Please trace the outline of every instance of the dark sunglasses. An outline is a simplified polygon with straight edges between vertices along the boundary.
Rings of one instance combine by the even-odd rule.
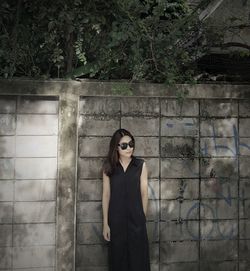
[[[131,148],[134,148],[134,143],[131,139],[131,141],[127,143],[125,142],[124,142],[120,144],[117,145],[120,146],[122,150],[128,149],[127,148],[129,144],[130,149]]]

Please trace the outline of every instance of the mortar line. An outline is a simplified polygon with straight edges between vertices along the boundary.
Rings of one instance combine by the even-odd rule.
[[[159,188],[158,190],[159,194],[159,200],[158,221],[158,227],[157,225],[158,231],[158,251],[159,259],[158,270],[160,271],[161,269],[161,232],[161,176],[162,178],[161,173],[161,117],[162,119],[161,112],[161,102],[162,100],[159,96],[158,100],[159,98],[159,158],[158,162],[159,168],[159,176],[158,174]]]
[[[198,155],[199,163],[199,168],[198,170],[199,174],[199,178],[198,199],[199,203],[198,214],[198,232],[199,230],[198,238],[199,236],[198,243],[198,271],[201,271],[201,218],[200,213],[201,213],[200,209],[201,197],[201,142],[200,144],[201,138],[200,139],[201,130],[200,132],[201,126],[201,99],[199,99],[198,102],[198,141],[198,151],[199,157]]]

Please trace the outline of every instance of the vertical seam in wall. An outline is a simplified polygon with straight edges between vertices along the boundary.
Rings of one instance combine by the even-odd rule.
[[[237,100],[237,132],[238,136],[237,137],[237,142],[236,155],[238,171],[238,195],[237,208],[238,214],[237,221],[238,219],[237,228],[237,232],[238,230],[237,237],[237,269],[238,271],[240,270],[239,267],[240,266],[239,261],[239,255],[240,251],[239,247],[240,243],[239,241],[240,237],[240,173],[239,160],[240,156],[239,145],[239,102],[241,101]]]
[[[198,271],[202,270],[201,269],[201,261],[200,263],[201,253],[201,227],[200,212],[201,194],[201,146],[200,142],[201,140],[200,136],[201,132],[200,133],[201,126],[200,121],[201,123],[201,101],[199,98],[198,103],[198,153],[199,165],[198,172],[199,180],[198,199],[199,205],[198,212]]]
[[[79,123],[80,113],[79,101],[81,96],[77,94],[73,94],[75,98],[74,100],[76,101],[76,111],[77,109],[76,116],[76,132],[75,157],[75,179],[74,196],[75,194],[74,203],[74,228],[73,237],[74,235],[73,242],[73,251],[74,249],[73,255],[74,259],[73,260],[73,271],[75,271],[76,261],[76,251],[77,241],[76,237],[77,233],[77,209],[77,203],[78,183],[78,163],[79,139],[78,133],[79,129]]]
[[[159,96],[158,100],[159,98],[159,158],[158,162],[159,168],[159,173],[158,177],[159,181],[159,197],[158,202],[159,200],[158,221],[158,249],[159,261],[158,270],[160,271],[161,269],[161,264],[160,259],[161,259],[160,255],[161,245],[161,240],[160,236],[161,232],[161,99]]]

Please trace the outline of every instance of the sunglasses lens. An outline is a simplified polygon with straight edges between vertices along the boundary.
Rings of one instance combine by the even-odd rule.
[[[133,148],[134,147],[134,143],[132,140],[128,143],[125,142],[120,144],[121,149],[123,150],[127,149],[128,145],[131,147],[129,148]]]

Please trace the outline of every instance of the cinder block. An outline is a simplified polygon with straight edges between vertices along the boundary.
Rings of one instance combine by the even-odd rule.
[[[21,96],[17,103],[17,112],[20,113],[30,113],[49,114],[57,114],[58,112],[58,107],[59,103],[57,99],[57,97],[49,97],[35,96],[27,97]]]
[[[149,249],[150,263],[153,264],[159,264],[159,243],[149,243]]]
[[[242,137],[250,137],[250,133],[249,129],[250,125],[250,118],[239,118],[239,136]]]
[[[46,222],[55,222],[55,202],[32,202],[32,204],[29,202],[16,202],[14,206],[14,222],[17,223],[30,223],[35,222],[33,223]]]
[[[186,199],[198,199],[199,195],[199,179],[161,179],[161,199],[176,199],[179,197]]]
[[[157,179],[148,179],[148,199],[154,200],[159,199],[159,180]]]
[[[198,271],[199,269],[199,263],[190,263],[186,262],[184,263],[179,263],[165,264],[161,264],[160,266],[160,270],[163,271]]]
[[[42,201],[46,200],[47,201],[51,201],[56,199],[56,180],[19,180],[15,182],[15,200],[18,201]]]
[[[250,177],[250,166],[249,168],[250,161],[250,157],[239,157],[239,171],[240,171],[239,173],[240,177]]]
[[[212,262],[216,257],[216,261],[237,260],[237,240],[223,240],[203,241],[203,239],[200,243],[200,254],[201,260]]]
[[[13,199],[13,190],[14,192],[13,185],[13,181],[9,180],[5,181],[1,180],[0,183],[0,201],[12,201]]]
[[[237,153],[237,146],[234,138],[222,138],[215,137],[211,138],[200,138],[200,144],[201,156],[204,157],[236,157]]]
[[[210,178],[206,179],[202,179],[201,182],[201,197],[204,198],[224,198],[228,199],[233,198],[237,198],[238,196],[238,182],[236,178]]]
[[[168,241],[174,241],[193,240],[195,236],[195,238],[199,238],[199,222],[197,221],[183,221],[183,223],[178,223],[175,221],[169,221],[167,222],[160,222],[160,240],[161,242]]]
[[[245,218],[246,219],[250,219],[250,199],[241,199],[239,200],[240,208],[240,214],[239,214],[241,219]]]
[[[239,151],[241,156],[250,156],[250,138],[240,138],[239,141]]]
[[[158,98],[144,97],[146,98],[136,97],[126,97],[121,100],[121,112],[123,116],[150,116],[158,116],[160,107]]]
[[[239,261],[239,271],[246,271],[249,266],[249,262],[247,261]]]
[[[79,110],[80,114],[99,115],[119,115],[120,113],[120,99],[115,97],[83,97],[79,102]]]
[[[56,115],[38,115],[24,114],[20,114],[18,115],[17,116],[17,132],[16,130],[17,135],[57,135],[58,133],[58,116]]]
[[[162,117],[161,120],[161,136],[197,136],[198,134],[198,119],[196,118],[185,118],[187,117],[181,118],[172,118]]]
[[[16,139],[16,157],[57,157],[57,136],[17,136]]]
[[[135,143],[134,154],[137,156],[149,157],[152,156],[159,156],[159,138],[157,137],[135,137]]]
[[[237,261],[221,262],[215,262],[201,261],[201,270],[212,271],[226,271],[233,271],[238,270],[237,267]],[[214,255],[215,260],[216,259],[216,255]]]
[[[108,264],[108,247],[103,245],[90,245],[92,246],[86,245],[78,245],[77,248],[77,253],[76,267],[85,266],[83,267],[92,266],[101,266],[99,265],[107,266]]]
[[[55,245],[55,224],[45,223],[47,224],[19,224],[13,225],[13,245],[16,247],[37,246]]]
[[[10,158],[0,158],[0,179],[13,179],[14,177],[14,159]]]
[[[15,157],[15,137],[13,136],[0,136],[0,157]]]
[[[16,98],[12,96],[13,97],[9,96],[4,96],[6,97],[1,97],[0,100],[0,113],[15,113],[16,111]]]
[[[185,241],[181,242],[162,242],[160,245],[160,251],[161,255],[160,259],[161,263],[165,263],[184,262],[190,262],[197,261],[198,259],[198,242],[194,241]],[[172,251],[171,252],[171,253],[168,252]]]
[[[175,158],[184,157],[191,158],[198,157],[199,154],[198,141],[195,137],[190,138],[186,138],[174,137],[173,138],[161,137],[161,157],[177,157]]]
[[[103,159],[99,158],[79,158],[78,161],[78,165],[79,179],[83,179],[94,178],[98,179],[102,178],[102,169]]]
[[[148,174],[148,178],[159,178],[159,158],[153,158],[143,157],[143,158],[145,161],[147,168]]]
[[[103,244],[106,242],[103,236],[103,223],[79,223],[81,224],[77,224],[77,244]]]
[[[159,242],[159,222],[155,221],[148,221],[146,225],[148,238],[149,240],[150,245],[154,242]]]
[[[239,225],[240,235],[240,239],[250,239],[250,219],[246,220],[239,220]]]
[[[91,201],[89,202],[80,202],[78,203],[77,212],[77,219],[79,223],[84,222],[102,222],[103,218],[102,209],[102,204],[101,202],[97,202]]]
[[[82,201],[101,200],[102,200],[102,198],[103,182],[99,180],[79,180],[78,183],[78,200]]]
[[[12,223],[13,206],[13,202],[0,202],[0,223]]]
[[[166,99],[162,98],[161,101],[161,115],[166,116],[175,116],[173,117],[180,116],[198,116],[199,112],[199,108],[198,101],[196,100],[188,99],[184,99],[183,102],[179,102],[178,100],[174,99]]]
[[[12,225],[8,224],[4,225],[0,225],[0,247],[5,247],[5,246],[7,247],[12,246]],[[1,269],[1,264],[0,267]],[[1,259],[0,261],[1,263]]]
[[[46,246],[36,247],[30,246],[32,247],[14,247],[13,250],[13,268],[23,268],[42,267],[51,267],[55,265],[55,247],[53,246]]]
[[[238,214],[237,209],[237,199],[232,199],[228,198],[230,199],[201,199],[201,203],[200,214],[202,219],[237,219]]]
[[[15,115],[9,114],[0,114],[0,135],[14,135],[15,133],[15,128],[16,124],[15,119]]]
[[[182,203],[177,200],[161,200],[161,219],[164,220],[168,221],[172,220],[176,220],[180,218],[189,220],[190,219],[197,219],[199,218],[198,214],[198,207],[196,210],[193,206],[199,201],[191,200],[184,200]]]
[[[107,156],[108,152],[109,144],[111,138],[109,137],[80,137],[79,140],[79,156],[82,157],[92,157],[103,156]]]
[[[57,177],[57,158],[18,158],[16,159],[15,168],[15,173],[16,179],[56,179]]]
[[[250,118],[250,101],[248,100],[242,100],[244,101],[239,101],[239,116],[241,117],[245,117],[249,116]]]
[[[198,158],[191,159],[187,158],[180,159],[176,158],[162,158],[161,161],[161,176],[164,178],[194,178],[199,176],[198,167],[199,169],[199,163]]]
[[[237,220],[202,220],[200,221],[201,239],[208,240],[212,240],[217,239],[221,240],[237,239],[238,231],[238,225]]]
[[[242,200],[245,199],[250,199],[250,183],[249,179],[240,179],[239,185],[240,187],[239,186],[240,192],[240,197]]]
[[[0,247],[0,266],[1,270],[3,268],[11,270],[12,266],[11,263],[12,265],[12,248],[10,247]]]
[[[201,160],[201,166],[200,171],[201,177],[210,177],[214,176],[218,178],[229,178],[236,179],[238,175],[238,166],[237,159],[231,158],[205,158]]]
[[[234,116],[237,117],[238,111],[238,106],[237,101],[222,99],[218,100],[212,99],[205,99],[201,100],[201,109],[200,107],[202,117],[208,117],[221,116],[230,117]]]
[[[158,200],[148,200],[148,207],[146,216],[146,220],[149,221],[157,221],[157,222],[159,221],[160,211],[159,205],[160,201]]]
[[[122,117],[121,120],[121,127],[129,130],[133,135],[134,136],[158,136],[159,132],[159,118],[155,117],[147,116],[143,116],[145,117]]]
[[[201,136],[208,137],[206,136],[220,137],[235,136],[234,128],[234,126],[236,130],[238,129],[237,118],[213,118],[209,119],[202,119],[200,124],[200,128]]]
[[[112,136],[114,132],[118,129],[120,124],[120,120],[119,117],[115,116],[86,116],[82,115],[79,117],[78,128],[79,126],[78,135],[81,136],[97,136],[101,134],[103,136]]]

